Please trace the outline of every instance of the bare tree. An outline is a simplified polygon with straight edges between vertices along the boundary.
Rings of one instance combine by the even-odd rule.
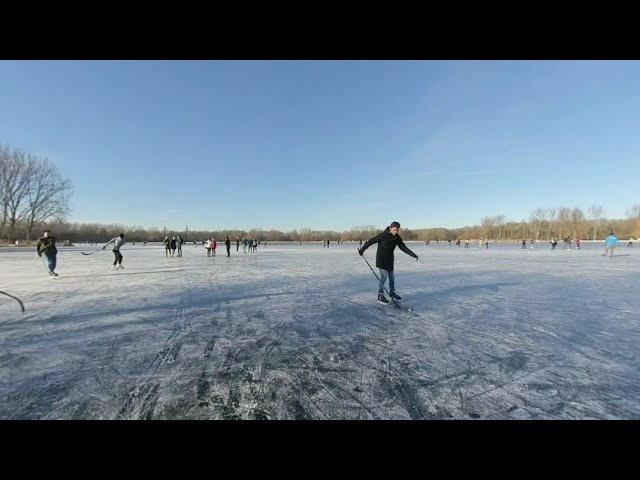
[[[0,180],[3,185],[3,193],[6,212],[5,222],[5,228],[8,223],[8,240],[13,242],[16,225],[26,215],[25,202],[29,191],[29,187],[33,169],[33,157],[27,157],[22,151],[13,150],[5,158],[3,167],[0,173]]]
[[[558,238],[564,239],[566,237],[565,233],[568,233],[571,227],[571,217],[572,209],[564,207],[560,207],[557,212]]]
[[[255,228],[248,231],[249,238],[258,240],[261,239],[261,230]],[[219,237],[220,237],[220,235],[216,235]]]
[[[571,222],[573,231],[572,232],[572,238],[577,238],[575,237],[582,236],[581,232],[583,224],[584,224],[585,218],[583,211],[580,208],[576,207],[571,210]]]
[[[358,240],[363,239],[363,240],[371,238],[376,235],[379,231],[379,227],[372,225],[366,225],[360,226],[352,227],[350,231],[350,235],[344,237],[353,240]]]
[[[551,240],[551,229],[554,225],[556,221],[556,209],[554,208],[548,208],[547,210],[546,208],[547,228],[547,240]]]
[[[0,238],[3,238],[8,216],[8,202],[5,178],[6,172],[8,168],[10,152],[8,147],[0,144],[0,204],[2,208],[2,222],[0,230]]]
[[[593,241],[597,240],[597,233],[598,225],[600,221],[604,216],[605,212],[603,206],[593,204],[589,209],[589,217],[593,222]]]
[[[506,221],[506,216],[502,214],[495,217],[495,224],[498,228],[498,240],[501,240],[502,236],[502,227],[505,225]]]
[[[68,216],[70,210],[69,201],[72,190],[71,181],[67,178],[63,178],[54,164],[45,158],[31,158],[31,175],[26,197],[26,214],[24,215],[26,223],[27,241],[31,240],[31,234],[34,228],[52,218],[63,219]]]
[[[312,231],[310,228],[305,227],[298,230],[300,240],[305,241],[307,241],[311,239]]]
[[[481,219],[481,224],[483,235],[487,238],[491,238],[492,232],[496,222],[494,217],[485,217]]]
[[[632,228],[634,232],[636,239],[640,238],[640,203],[635,203],[631,208],[627,214],[629,218],[632,222]]]
[[[530,217],[530,221],[532,225],[533,235],[537,241],[539,239],[542,228],[546,225],[547,219],[547,210],[541,208],[537,208],[531,212]]]

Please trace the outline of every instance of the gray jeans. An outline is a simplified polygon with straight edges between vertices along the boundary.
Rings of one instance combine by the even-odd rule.
[[[395,292],[395,285],[394,270],[389,271],[381,268],[379,270],[380,274],[379,287],[379,292],[381,295],[384,291],[384,285],[386,281],[388,275],[389,281],[390,292]]]

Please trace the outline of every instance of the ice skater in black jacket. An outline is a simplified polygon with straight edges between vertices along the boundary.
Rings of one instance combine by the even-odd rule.
[[[378,302],[385,305],[389,303],[384,294],[384,285],[388,276],[389,277],[390,297],[399,302],[402,298],[395,293],[394,262],[394,250],[396,246],[405,253],[418,260],[418,256],[405,245],[398,233],[401,224],[394,222],[382,232],[376,236],[368,240],[358,251],[361,256],[373,244],[378,243],[376,259],[376,267],[379,268],[380,276],[378,298]]]

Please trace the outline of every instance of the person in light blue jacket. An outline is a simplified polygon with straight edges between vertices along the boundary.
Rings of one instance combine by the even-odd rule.
[[[606,248],[605,249],[605,255],[611,257],[613,256],[613,253],[616,246],[618,246],[619,241],[615,234],[612,231],[609,236],[606,238],[605,243]]]

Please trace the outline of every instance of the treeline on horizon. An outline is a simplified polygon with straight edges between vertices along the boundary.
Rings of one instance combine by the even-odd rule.
[[[586,216],[580,208],[557,208],[533,210],[528,221],[508,221],[504,215],[483,218],[479,225],[451,229],[443,228],[411,229],[402,227],[400,234],[404,240],[439,241],[487,238],[492,241],[515,241],[523,239],[543,240],[567,238],[589,240],[604,239],[612,230],[621,239],[640,237],[640,204],[634,204],[629,211],[626,219],[607,219],[601,206],[592,206]],[[70,241],[74,243],[107,241],[119,233],[125,233],[127,241],[161,242],[165,236],[181,235],[188,242],[200,242],[208,238],[223,239],[227,235],[233,242],[237,238],[247,238],[270,241],[308,241],[337,240],[354,241],[365,240],[378,234],[384,227],[371,225],[354,227],[346,231],[316,230],[304,228],[287,231],[256,229],[245,230],[213,228],[209,231],[152,227],[148,228],[115,224],[100,224],[74,223],[57,220],[41,224],[41,231],[48,227],[58,239]],[[19,223],[15,227],[15,238],[27,238],[26,226]]]

